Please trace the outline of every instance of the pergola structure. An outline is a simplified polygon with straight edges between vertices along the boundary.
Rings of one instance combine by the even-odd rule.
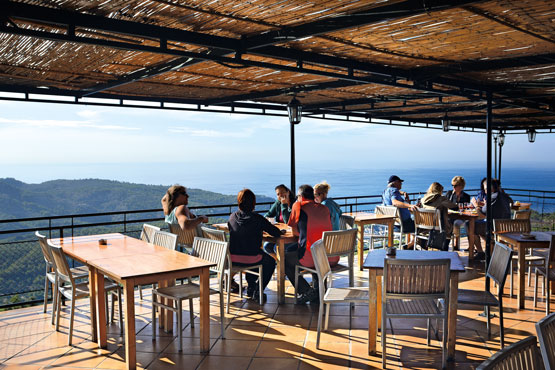
[[[6,99],[74,104],[92,104],[287,116],[286,106],[294,94],[301,103],[304,117],[450,130],[487,132],[488,182],[491,177],[492,133],[497,132],[531,134],[553,132],[555,113],[555,3],[551,0],[368,0],[364,1],[248,0],[201,1],[197,0],[89,0],[0,0],[0,98]]]

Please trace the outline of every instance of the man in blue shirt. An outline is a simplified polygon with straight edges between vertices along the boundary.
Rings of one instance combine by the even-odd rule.
[[[413,219],[412,221],[410,210],[414,209],[418,206],[410,204],[410,200],[408,194],[399,190],[402,188],[403,180],[393,174],[389,179],[387,188],[384,191],[382,195],[384,205],[391,205],[399,208],[399,213],[402,225],[403,232],[408,234],[415,232],[415,225]],[[411,239],[409,234],[409,241],[408,247],[414,247],[414,240]]]

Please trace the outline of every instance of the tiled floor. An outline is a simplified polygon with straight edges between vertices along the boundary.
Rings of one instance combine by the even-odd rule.
[[[367,306],[357,304],[349,321],[349,305],[336,305],[331,308],[330,330],[322,334],[320,350],[315,348],[318,305],[297,305],[293,304],[292,287],[288,284],[286,305],[277,305],[275,281],[271,281],[268,291],[269,301],[262,307],[250,301],[234,298],[229,316],[226,315],[226,340],[220,339],[218,296],[211,297],[211,349],[209,355],[201,355],[199,351],[198,326],[190,328],[188,312],[184,311],[183,352],[179,354],[177,338],[164,332],[157,334],[156,342],[151,340],[150,293],[141,301],[136,294],[137,359],[139,368],[158,369],[264,369],[356,369],[381,368],[381,346],[378,340],[378,356],[367,356]],[[0,368],[29,370],[42,368],[87,369],[119,369],[125,366],[122,340],[117,322],[109,326],[109,344],[107,349],[98,349],[90,340],[90,332],[88,300],[78,301],[73,346],[67,346],[68,308],[63,311],[60,332],[56,332],[50,322],[50,304],[45,315],[41,306],[15,310],[0,313]],[[440,367],[441,351],[438,340],[433,340],[431,348],[426,345],[425,321],[421,320],[407,321],[393,320],[392,328],[388,329],[388,368],[433,369]],[[479,308],[459,306],[457,325],[457,348],[455,361],[449,364],[449,368],[472,369],[499,349],[499,330],[497,317],[492,320],[492,337],[488,338],[484,318],[478,316]],[[541,299],[537,309],[532,308],[533,288],[527,288],[527,310],[516,310],[516,298],[504,297],[506,338],[508,344],[535,333],[534,323],[544,316],[545,304]],[[471,264],[465,274],[460,277],[462,288],[480,289],[484,287],[483,271],[478,264]],[[367,285],[367,273],[357,274],[357,280],[362,286]],[[344,275],[340,280],[345,284],[347,279]]]

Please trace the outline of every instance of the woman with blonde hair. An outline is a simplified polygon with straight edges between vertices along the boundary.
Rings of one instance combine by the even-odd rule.
[[[314,192],[315,202],[325,205],[329,209],[332,226],[332,230],[339,230],[340,226],[340,221],[339,221],[342,211],[338,204],[332,199],[327,197],[330,187],[330,185],[325,181],[322,182],[314,186]]]
[[[169,224],[179,224],[183,230],[192,229],[198,226],[199,224],[208,222],[208,217],[204,216],[196,216],[187,208],[189,196],[185,187],[176,184],[169,188],[161,201],[165,218],[165,222]]]
[[[470,203],[471,199],[469,194],[463,191],[466,184],[465,179],[461,176],[455,176],[451,181],[452,186],[454,190],[449,190],[446,194],[446,196],[451,202],[456,203]]]

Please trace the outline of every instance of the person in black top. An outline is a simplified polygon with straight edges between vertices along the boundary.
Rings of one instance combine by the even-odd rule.
[[[255,193],[248,189],[244,189],[239,192],[237,198],[239,210],[231,214],[228,222],[230,251],[232,263],[240,266],[263,265],[263,274],[261,288],[263,291],[269,282],[275,269],[275,260],[261,250],[263,232],[265,231],[275,237],[279,237],[281,233],[280,229],[271,224],[268,220],[261,215],[254,212],[256,201]],[[254,300],[259,300],[259,295],[258,291],[260,284],[255,275],[247,273],[246,278],[248,284],[247,295]]]

